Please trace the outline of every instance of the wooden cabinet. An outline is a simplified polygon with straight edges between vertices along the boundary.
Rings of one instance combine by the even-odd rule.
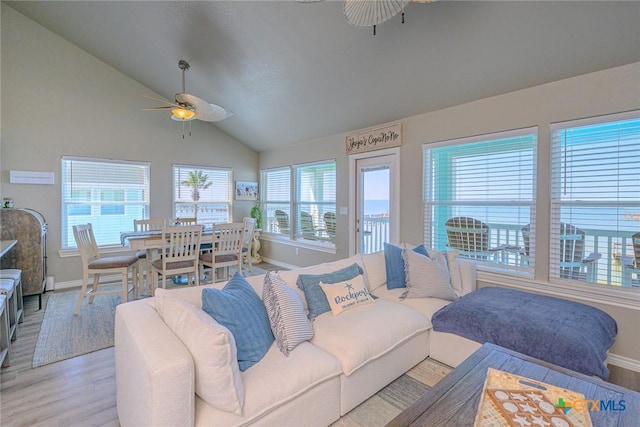
[[[17,240],[17,245],[0,259],[0,268],[17,268],[22,270],[22,278],[23,296],[39,294],[40,309],[42,305],[42,294],[45,288],[46,280],[46,235],[47,227],[44,217],[39,213],[30,209],[0,209],[1,240]]]

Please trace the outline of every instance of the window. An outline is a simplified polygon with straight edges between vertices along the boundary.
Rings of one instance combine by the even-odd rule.
[[[622,114],[555,124],[551,127],[552,158],[551,169],[551,194],[550,275],[552,279],[572,279],[610,285],[621,285],[621,257],[633,255],[631,236],[640,229],[640,111]]]
[[[330,161],[261,171],[261,204],[265,219],[265,231],[271,233],[285,236],[291,240],[306,241],[329,242],[333,243],[335,239],[335,219],[331,219],[330,228],[327,228],[326,219],[333,214],[331,218],[335,218],[336,206],[336,166],[335,161]]]
[[[505,270],[533,273],[535,246],[533,226],[535,222],[535,182],[537,137],[535,129],[519,130],[448,141],[423,146],[424,176],[424,241],[439,250],[455,249],[459,251],[460,256],[474,259],[486,266]]]
[[[266,232],[281,234],[289,236],[290,232],[291,204],[291,169],[290,167],[261,171],[261,203],[263,211],[264,221],[263,227]]]
[[[199,224],[228,223],[232,221],[232,169],[222,168],[200,167],[193,166],[173,165],[173,184],[174,188],[173,207],[174,217],[196,217]]]
[[[62,249],[77,248],[73,232],[73,225],[92,223],[94,232],[98,245],[121,245],[120,232],[133,229],[133,219],[148,218],[149,204],[149,163],[99,159],[63,157],[61,178],[62,196]]]

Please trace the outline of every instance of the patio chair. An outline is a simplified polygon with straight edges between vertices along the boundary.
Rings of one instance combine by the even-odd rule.
[[[318,238],[318,231],[315,226],[313,218],[308,212],[304,211],[300,211],[300,232],[301,236],[307,239],[314,239],[314,240]]]
[[[458,251],[461,256],[473,259],[486,260],[495,253],[489,251],[489,237],[490,229],[488,225],[479,220],[468,217],[454,217],[447,220],[445,224],[448,240],[447,246]]]
[[[289,234],[290,231],[289,218],[288,214],[284,211],[280,210],[275,210],[275,217],[278,225],[279,233],[284,234]]]
[[[622,267],[622,286],[627,287],[633,286],[634,287],[640,287],[640,231],[631,236],[633,251],[633,256],[622,256],[620,260]],[[636,274],[636,279],[632,279],[633,274]]]
[[[579,280],[594,282],[596,281],[596,271],[595,267],[597,262],[602,256],[598,253],[591,253],[586,257],[584,257],[585,249],[585,232],[572,224],[561,223],[559,240],[560,242],[560,251],[559,274],[560,278]],[[521,229],[524,244],[523,253],[524,257],[529,257],[530,245],[530,224],[528,224]]]
[[[336,236],[336,216],[335,212],[326,212],[323,217],[327,234],[330,240],[334,240]]]

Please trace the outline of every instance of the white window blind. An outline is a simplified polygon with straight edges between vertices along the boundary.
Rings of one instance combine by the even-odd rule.
[[[216,223],[228,223],[232,221],[232,170],[227,168],[218,168],[184,165],[173,165],[173,213],[176,218],[186,217],[191,218],[196,217],[199,224],[210,225]]]
[[[552,149],[552,177],[550,255],[550,277],[556,279],[570,279],[610,285],[620,285],[623,267],[620,262],[621,257],[633,255],[631,236],[640,230],[640,111],[627,113],[555,124],[551,126]]]
[[[291,167],[287,167],[261,171],[261,205],[263,212],[264,222],[263,227],[265,227],[264,231],[289,236],[291,229],[290,223],[291,219]]]
[[[335,241],[335,226],[334,224],[330,234],[327,228],[325,215],[333,215],[333,222],[335,225],[336,202],[336,162],[330,162],[295,166],[296,186],[295,211],[296,219],[296,237],[301,239],[331,241]]]
[[[63,157],[61,170],[62,206],[62,249],[77,248],[73,232],[73,225],[92,223],[97,243],[101,246],[110,245],[121,245],[120,232],[133,230],[133,219],[149,218],[149,180],[150,164],[146,162],[137,162],[102,159]]]
[[[474,259],[485,265],[510,271],[533,272],[535,253],[534,225],[535,221],[535,182],[537,133],[535,128],[531,128],[423,145],[424,175],[424,241],[437,250],[458,249],[460,256]]]

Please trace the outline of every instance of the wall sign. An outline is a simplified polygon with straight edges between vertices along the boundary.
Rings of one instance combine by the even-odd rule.
[[[345,137],[346,154],[352,154],[376,150],[402,145],[402,128],[401,123],[394,124],[381,127],[365,129]]]
[[[10,184],[41,184],[54,185],[54,172],[45,172],[23,171],[18,171],[10,170]]]

